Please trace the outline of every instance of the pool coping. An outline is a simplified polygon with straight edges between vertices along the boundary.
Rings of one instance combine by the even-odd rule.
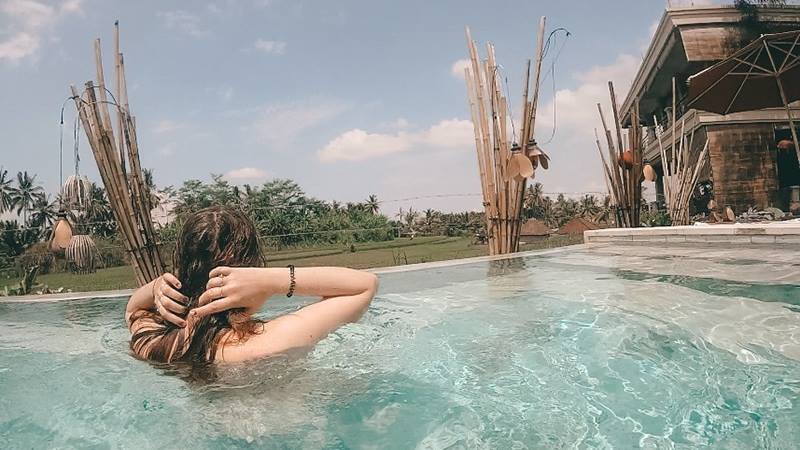
[[[748,245],[752,244],[795,245],[800,244],[800,222],[794,221],[784,222],[745,223],[656,227],[622,228],[613,228],[584,231],[584,239],[586,243],[660,243],[664,244],[681,243],[705,243],[713,245],[743,244]]]
[[[535,250],[499,255],[475,257],[441,261],[375,268],[365,270],[378,275],[405,272],[448,267],[507,259],[522,258],[532,256],[553,254],[567,251],[599,246],[593,243],[582,243],[547,249]],[[16,303],[51,302],[97,298],[114,299],[129,298],[136,289],[92,291],[36,295],[0,297],[0,303]]]

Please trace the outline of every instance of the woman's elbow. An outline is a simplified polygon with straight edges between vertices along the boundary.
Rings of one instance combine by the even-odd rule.
[[[368,292],[369,292],[374,296],[378,291],[380,283],[379,278],[378,276],[372,273],[369,273]]]

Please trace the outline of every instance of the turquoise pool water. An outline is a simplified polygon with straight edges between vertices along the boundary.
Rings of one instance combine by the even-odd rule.
[[[700,252],[667,256],[604,246],[491,262],[381,275],[383,289],[362,322],[342,328],[308,354],[219,369],[213,382],[189,381],[184,373],[151,366],[128,356],[121,300],[98,299],[52,302],[0,302],[0,448],[283,448],[326,449],[493,448],[697,448],[796,448],[800,439],[800,308],[798,268],[763,260],[758,265],[743,257],[719,258]],[[276,299],[263,311],[266,317],[295,308],[298,300]]]

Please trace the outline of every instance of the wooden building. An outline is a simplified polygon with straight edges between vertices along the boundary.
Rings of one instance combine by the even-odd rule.
[[[629,124],[634,101],[639,98],[641,120],[647,127],[643,157],[653,165],[659,177],[656,183],[657,195],[662,196],[660,151],[656,132],[660,133],[668,155],[671,155],[672,132],[673,76],[676,80],[676,121],[678,132],[684,123],[687,134],[694,132],[693,151],[699,151],[708,137],[710,163],[700,180],[713,182],[713,197],[720,207],[730,206],[738,213],[750,207],[764,208],[772,205],[787,210],[792,186],[800,185],[800,170],[793,146],[786,147],[786,140],[791,140],[786,111],[782,108],[743,112],[724,116],[685,108],[687,78],[723,59],[762,34],[800,29],[800,6],[754,7],[708,7],[674,8],[666,11],[661,20],[630,91],[621,108],[624,123]],[[800,118],[800,105],[794,104],[792,110],[793,117]]]
[[[558,235],[583,235],[584,231],[600,229],[600,226],[596,223],[581,217],[575,217],[558,229]]]
[[[522,226],[520,230],[520,243],[528,243],[547,239],[550,235],[550,228],[541,221],[534,219],[528,219]]]

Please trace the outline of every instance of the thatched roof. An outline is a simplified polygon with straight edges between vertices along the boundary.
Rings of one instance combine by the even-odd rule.
[[[559,228],[558,233],[562,235],[575,234],[581,234],[587,230],[595,230],[601,228],[598,224],[587,219],[579,217],[576,217],[571,220],[561,227]]]
[[[522,226],[520,232],[520,236],[548,236],[550,233],[550,228],[540,221],[535,219],[528,219]]]

